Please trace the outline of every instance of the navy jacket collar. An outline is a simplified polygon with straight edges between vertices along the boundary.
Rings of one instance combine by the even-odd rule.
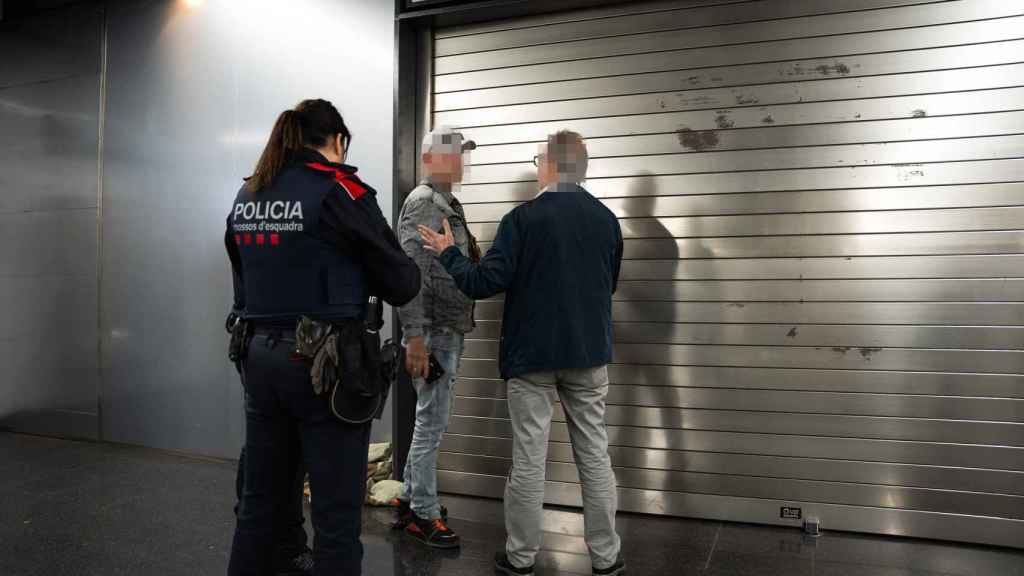
[[[558,183],[552,184],[537,193],[537,198],[547,193],[583,192],[587,191],[577,183],[568,183],[560,182]]]

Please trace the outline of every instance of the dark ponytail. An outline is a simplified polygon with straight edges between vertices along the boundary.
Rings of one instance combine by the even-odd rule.
[[[283,111],[276,120],[267,144],[252,175],[247,179],[247,189],[252,193],[269,186],[286,164],[305,148],[321,148],[334,136],[340,134],[346,156],[352,137],[339,112],[328,100],[303,100],[295,109]]]

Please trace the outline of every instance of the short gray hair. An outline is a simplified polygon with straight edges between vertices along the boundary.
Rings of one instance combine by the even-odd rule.
[[[547,161],[555,164],[557,174],[559,182],[572,183],[579,183],[586,179],[589,157],[585,144],[581,135],[575,132],[567,130],[563,130],[548,136],[546,153]]]

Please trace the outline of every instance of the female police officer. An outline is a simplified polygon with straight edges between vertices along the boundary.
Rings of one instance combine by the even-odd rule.
[[[271,574],[276,531],[283,526],[281,504],[291,486],[288,435],[290,427],[298,426],[303,459],[310,478],[313,508],[315,575],[360,575],[362,546],[359,540],[370,424],[349,425],[333,417],[326,398],[313,392],[309,365],[294,356],[293,331],[301,315],[336,324],[362,318],[370,294],[398,307],[415,297],[420,285],[419,269],[404,253],[378,207],[374,191],[357,177],[355,168],[342,163],[352,137],[335,107],[325,100],[307,100],[280,115],[253,174],[239,192],[228,219],[225,239],[235,278],[235,308],[242,311],[255,333],[242,364],[246,395],[246,458],[244,464],[244,491],[239,507],[229,570],[231,576]]]

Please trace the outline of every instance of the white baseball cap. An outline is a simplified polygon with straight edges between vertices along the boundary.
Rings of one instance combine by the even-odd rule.
[[[455,130],[449,126],[438,126],[424,137],[422,144],[422,153],[458,154],[476,149],[476,143],[471,140],[465,140],[463,134]]]

